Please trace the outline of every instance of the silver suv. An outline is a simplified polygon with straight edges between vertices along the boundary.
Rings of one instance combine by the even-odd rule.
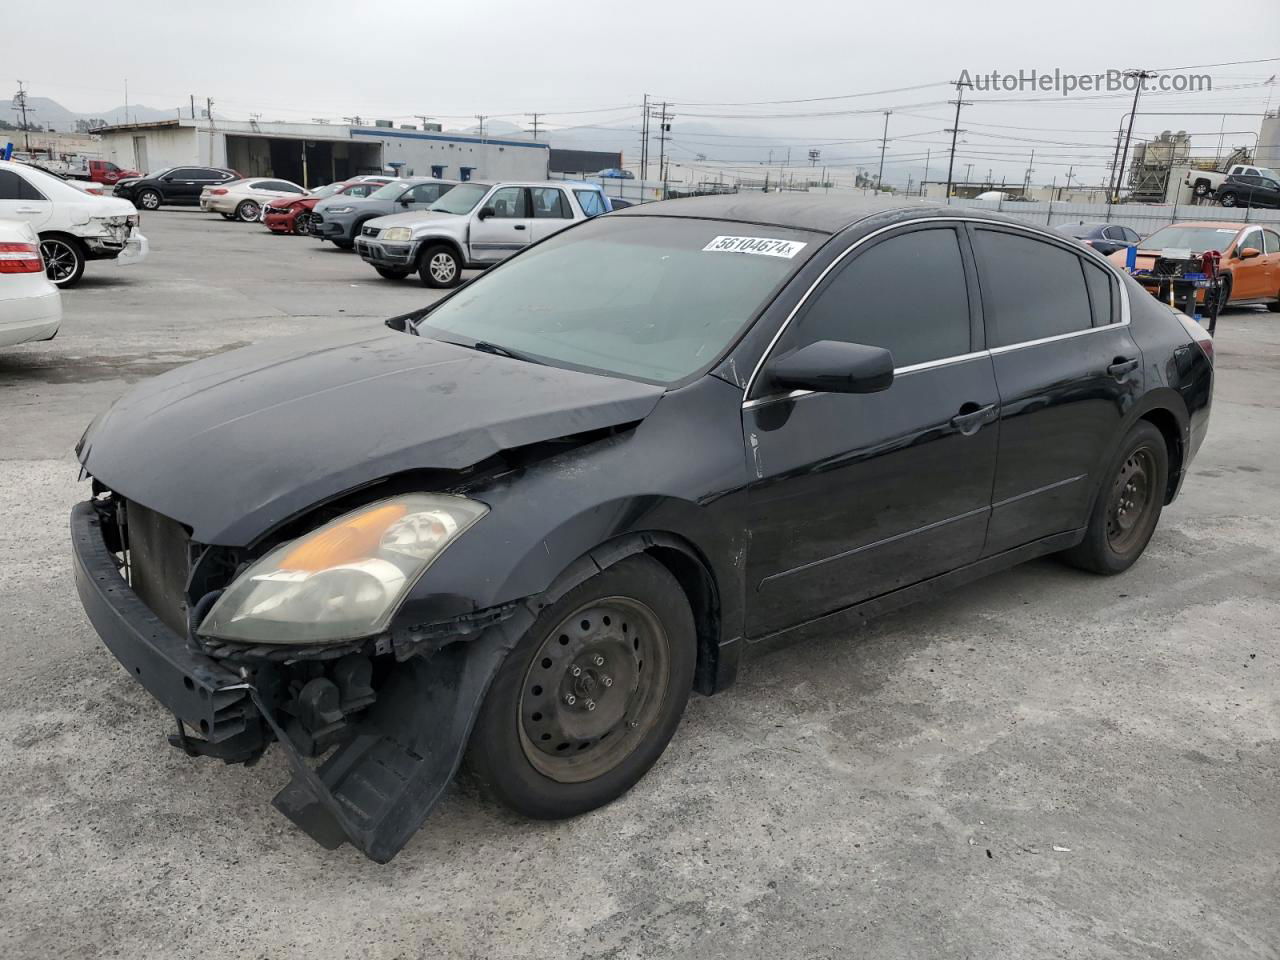
[[[386,279],[402,279],[417,271],[424,286],[437,288],[453,287],[460,282],[462,269],[489,266],[572,224],[611,211],[608,197],[597,184],[559,181],[541,182],[461,183],[424,211],[386,216],[365,223],[356,240],[356,251]]]
[[[424,211],[454,186],[457,181],[422,178],[401,178],[389,182],[364,198],[340,195],[324,199],[315,206],[311,219],[311,233],[323,240],[329,240],[342,249],[351,249],[364,223],[374,218],[404,211]]]

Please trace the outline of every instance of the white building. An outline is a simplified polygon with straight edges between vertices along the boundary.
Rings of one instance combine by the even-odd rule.
[[[274,176],[313,186],[361,174],[398,171],[403,175],[432,176],[448,179],[547,179],[550,147],[545,143],[509,137],[487,137],[405,127],[216,120],[184,118],[158,122],[110,126],[101,129],[100,157],[145,172],[172,166],[202,165],[229,167],[246,176]]]

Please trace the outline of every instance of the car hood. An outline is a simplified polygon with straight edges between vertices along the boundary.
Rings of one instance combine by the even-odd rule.
[[[367,222],[367,225],[383,229],[396,226],[407,226],[413,229],[428,229],[435,225],[455,225],[460,218],[456,215],[434,212],[430,212],[416,211],[386,215]]]
[[[505,449],[642,420],[664,393],[661,387],[530,363],[385,329],[277,339],[203,360],[162,374],[130,391],[89,426],[76,451],[87,472],[115,492],[190,527],[196,542],[245,546],[280,523],[340,494],[410,469],[463,470]]]
[[[316,208],[322,212],[335,207],[345,207],[349,206],[357,210],[365,208],[371,208],[375,210],[382,209],[387,205],[395,201],[382,200],[374,200],[369,197],[355,198],[342,195],[321,199]]]

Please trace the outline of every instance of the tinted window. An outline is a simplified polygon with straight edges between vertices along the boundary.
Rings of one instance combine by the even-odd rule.
[[[1106,239],[1110,240],[1123,242],[1124,238],[1123,229],[1119,227],[1108,227],[1103,230],[1103,235]]]
[[[989,346],[996,347],[1026,342],[1087,329],[1091,326],[1091,314],[1079,256],[1055,245],[1016,234],[980,229],[974,232],[974,244],[980,270],[980,284]]]
[[[403,198],[415,203],[432,203],[438,199],[447,187],[447,185],[436,183],[422,183],[408,191]]]
[[[1246,233],[1239,242],[1237,248],[1237,257],[1243,249],[1251,247],[1260,251],[1263,251],[1262,231],[1258,229],[1253,229]]]
[[[1103,326],[1116,322],[1118,306],[1116,286],[1104,267],[1082,260],[1091,305],[1094,326]]]
[[[575,194],[586,216],[591,217],[597,216],[607,212],[603,198],[597,191],[589,190],[576,190]]]
[[[191,180],[200,179],[201,170],[193,168],[176,168],[166,175],[170,178],[176,180]]]
[[[963,264],[955,230],[948,228],[915,231],[883,241],[861,252],[836,272],[816,294],[799,322],[796,339],[786,349],[821,340],[848,341],[887,348],[892,354],[896,368],[968,353],[971,345],[970,318]]]
[[[1280,252],[1280,234],[1270,230],[1263,230],[1265,248],[1264,253],[1271,254]]]
[[[203,181],[220,182],[229,178],[229,174],[219,170],[208,168],[193,168],[189,171],[190,179]]]
[[[569,219],[573,216],[563,190],[553,188],[531,188],[530,192],[532,200],[534,218]]]
[[[44,196],[33,186],[15,172],[0,170],[0,200],[44,200]]]
[[[493,216],[497,218],[525,218],[529,216],[526,189],[519,187],[509,187],[500,189],[494,192],[485,205],[494,211]]]
[[[1127,227],[1122,228],[1127,242],[1133,244],[1140,242],[1140,237],[1135,231]]]

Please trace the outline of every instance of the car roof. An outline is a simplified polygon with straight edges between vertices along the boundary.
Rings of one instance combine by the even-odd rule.
[[[732,221],[834,234],[858,222],[874,217],[881,223],[889,224],[903,220],[931,218],[989,220],[1020,227],[1061,240],[1060,234],[1009,216],[983,210],[949,207],[926,203],[895,205],[873,197],[835,197],[824,194],[772,194],[738,193],[678,199],[634,205],[615,212],[618,217],[655,216]]]
[[[1253,226],[1258,224],[1247,224],[1238,222],[1222,221],[1178,221],[1158,229],[1163,229],[1170,226],[1177,227],[1202,227],[1211,228],[1241,230],[1248,226]]]

